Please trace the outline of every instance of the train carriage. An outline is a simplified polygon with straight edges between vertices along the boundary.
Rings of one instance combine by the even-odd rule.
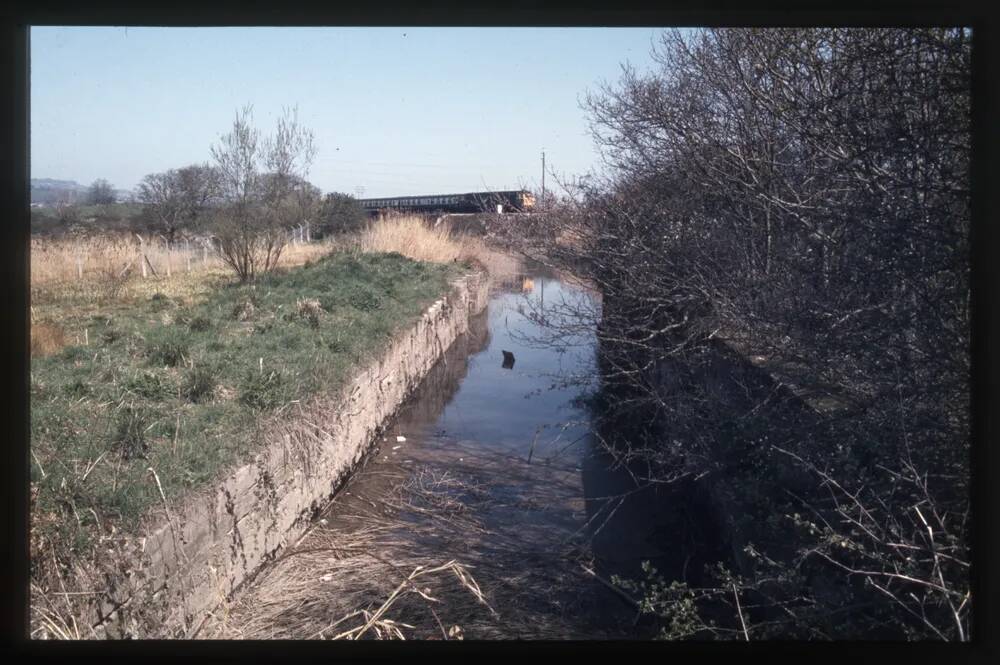
[[[398,197],[359,199],[361,206],[371,213],[387,210],[393,210],[430,213],[489,212],[526,212],[534,208],[535,198],[533,194],[525,190],[510,190],[512,191],[477,192],[458,194],[433,195]]]

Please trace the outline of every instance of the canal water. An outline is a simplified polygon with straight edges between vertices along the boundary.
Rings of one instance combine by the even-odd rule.
[[[448,350],[386,429],[376,449],[299,542],[283,551],[225,610],[208,636],[265,638],[400,637],[410,639],[643,639],[652,636],[648,621],[639,615],[635,596],[611,583],[614,576],[640,578],[642,561],[651,561],[671,579],[690,579],[692,543],[690,508],[680,494],[643,481],[643,469],[620,467],[595,443],[585,399],[598,387],[589,381],[597,357],[594,330],[582,326],[571,336],[545,340],[549,328],[538,322],[565,316],[566,308],[599,310],[599,300],[588,290],[539,269],[498,280],[486,311],[473,320],[470,330]]]

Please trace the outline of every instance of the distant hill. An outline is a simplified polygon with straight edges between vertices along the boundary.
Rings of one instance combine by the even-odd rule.
[[[72,189],[79,190],[86,190],[87,187],[73,180],[65,180],[46,178],[31,178],[30,183],[31,187],[48,188]]]
[[[31,178],[30,183],[31,203],[53,204],[60,203],[78,203],[83,201],[87,187],[74,181],[45,178]]]
[[[83,185],[73,180],[65,180],[46,178],[32,178],[30,181],[31,203],[49,204],[66,203],[84,203],[88,185]],[[118,201],[130,201],[133,195],[131,191],[115,189],[115,194]]]

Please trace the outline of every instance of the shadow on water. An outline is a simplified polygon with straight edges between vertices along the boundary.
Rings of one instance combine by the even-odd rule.
[[[532,311],[558,316],[559,303],[593,297],[587,292],[537,270],[500,280],[487,311],[471,320],[469,332],[454,343],[386,428],[377,450],[341,491],[309,534],[258,578],[234,612],[242,636],[262,636],[249,630],[271,608],[270,631],[285,637],[324,635],[322,622],[367,607],[377,607],[411,569],[455,560],[468,567],[494,612],[469,601],[464,590],[435,589],[440,604],[414,596],[393,609],[409,627],[407,637],[436,639],[450,622],[461,625],[469,638],[572,639],[614,639],[650,637],[633,600],[607,582],[612,575],[639,577],[641,561],[648,560],[677,580],[694,573],[693,559],[707,538],[696,530],[698,506],[686,488],[645,486],[643,468],[614,466],[594,442],[584,397],[593,386],[563,378],[592,375],[596,338],[593,331],[581,331],[572,344],[555,347],[524,342],[541,329],[532,319]],[[326,581],[314,591],[303,583],[306,579]],[[337,551],[337,557],[292,554]]]

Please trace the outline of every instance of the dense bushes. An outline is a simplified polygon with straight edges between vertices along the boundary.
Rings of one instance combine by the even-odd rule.
[[[364,227],[368,219],[367,214],[355,198],[347,194],[333,192],[326,195],[320,213],[320,219],[318,227],[320,234],[324,236],[359,231]]]
[[[645,76],[627,67],[620,82],[587,97],[593,133],[612,168],[605,181],[582,184],[575,203],[547,217],[554,229],[575,239],[546,247],[549,257],[586,275],[603,291],[601,379],[628,397],[617,404],[668,424],[686,463],[710,464],[712,442],[751,431],[772,431],[767,464],[791,463],[811,473],[820,491],[798,499],[804,527],[782,526],[801,548],[778,562],[785,573],[810,562],[829,580],[840,579],[847,598],[868,608],[826,636],[855,637],[869,634],[960,639],[969,637],[968,520],[969,440],[969,269],[970,31],[958,29],[787,29],[778,30],[715,30],[666,34],[653,55],[660,68]],[[757,407],[739,414],[718,394],[678,391],[679,399],[664,399],[656,368],[668,363],[698,367],[707,339],[721,337],[742,351],[795,370],[797,385],[818,394],[837,393],[839,405],[813,424],[775,427],[775,411]],[[785,613],[785,621],[814,627],[835,596],[801,588],[798,577],[776,575],[788,584],[755,599],[777,607],[789,597],[809,597],[818,611]],[[677,468],[677,453],[662,446],[643,449],[664,469]],[[774,487],[771,510],[789,512],[794,502]],[[750,576],[740,582],[749,592],[761,586]]]

